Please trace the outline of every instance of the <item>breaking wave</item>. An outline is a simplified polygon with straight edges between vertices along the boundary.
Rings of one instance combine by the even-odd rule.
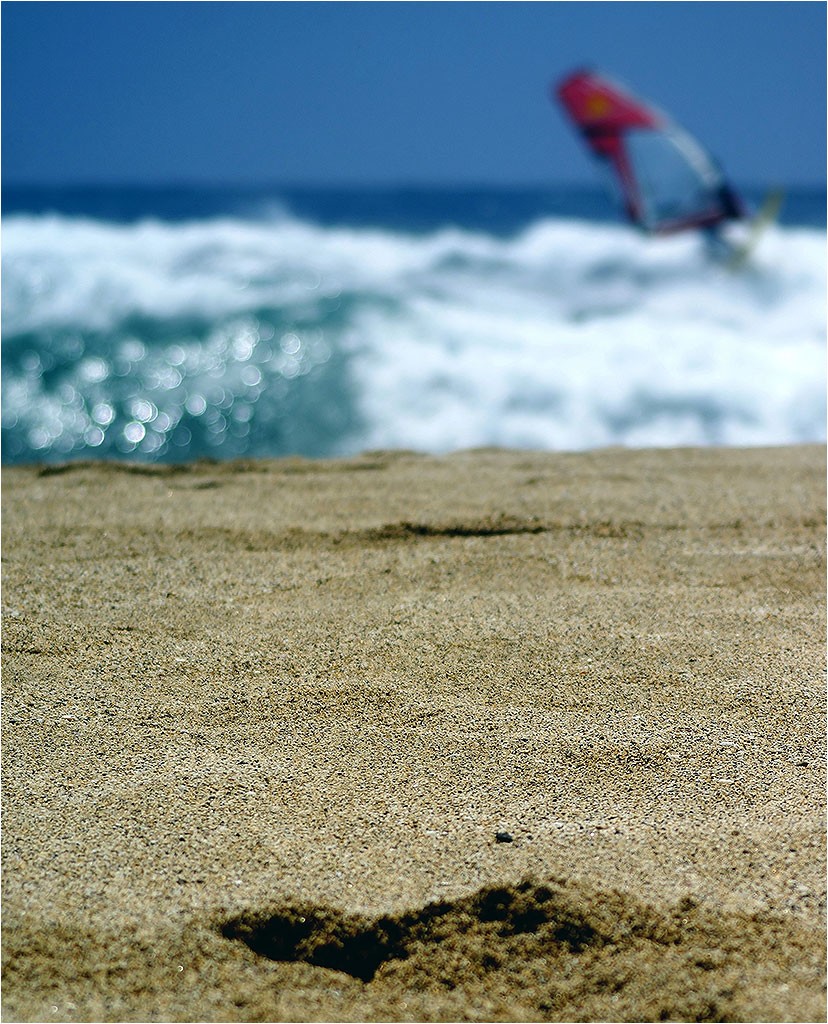
[[[621,226],[562,219],[541,219],[509,239],[453,227],[419,235],[374,228],[324,227],[276,212],[267,218],[119,224],[77,217],[15,214],[3,220],[3,454],[7,463],[99,456],[171,461],[203,456],[338,455],[373,448],[403,447],[435,452],[485,445],[571,450],[598,446],[761,445],[825,439],[825,235],[816,228],[777,227],[767,232],[749,267],[737,274],[709,261],[696,237],[650,241]]]

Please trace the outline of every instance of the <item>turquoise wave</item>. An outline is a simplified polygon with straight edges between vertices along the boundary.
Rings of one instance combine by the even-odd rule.
[[[172,461],[206,456],[341,455],[373,447],[404,447],[435,451],[480,445],[573,449],[602,445],[769,444],[824,438],[825,233],[815,228],[779,227],[768,231],[750,267],[736,276],[708,262],[697,239],[687,236],[654,243],[620,226],[546,217],[509,238],[456,228],[416,234],[377,228],[327,227],[282,215],[269,221],[225,218],[171,223],[147,220],[126,224],[55,215],[21,215],[4,218],[3,285],[3,458],[6,463],[96,457]]]

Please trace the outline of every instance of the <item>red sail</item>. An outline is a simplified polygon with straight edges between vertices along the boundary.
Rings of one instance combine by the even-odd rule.
[[[638,99],[610,80],[589,71],[579,71],[569,76],[556,87],[557,96],[594,154],[609,163],[618,179],[627,215],[631,221],[648,231],[662,234],[689,228],[709,226],[743,215],[741,206],[715,163],[695,140],[661,113]]]

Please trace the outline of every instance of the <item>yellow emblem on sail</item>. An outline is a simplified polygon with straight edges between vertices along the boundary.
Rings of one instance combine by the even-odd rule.
[[[593,93],[588,98],[586,102],[586,111],[589,116],[594,117],[601,117],[607,114],[611,108],[611,104],[607,97],[599,93]]]

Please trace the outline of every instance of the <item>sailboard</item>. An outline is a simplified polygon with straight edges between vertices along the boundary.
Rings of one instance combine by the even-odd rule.
[[[610,167],[621,195],[623,207],[629,220],[647,233],[664,235],[690,229],[714,229],[728,221],[745,220],[748,216],[747,210],[716,162],[696,139],[656,108],[638,98],[610,79],[588,70],[580,70],[569,75],[555,87],[554,92],[593,154]]]
[[[733,246],[727,265],[733,270],[739,270],[747,263],[765,230],[777,220],[785,196],[781,189],[773,189],[768,194],[759,210],[751,220],[747,237],[739,244]]]

